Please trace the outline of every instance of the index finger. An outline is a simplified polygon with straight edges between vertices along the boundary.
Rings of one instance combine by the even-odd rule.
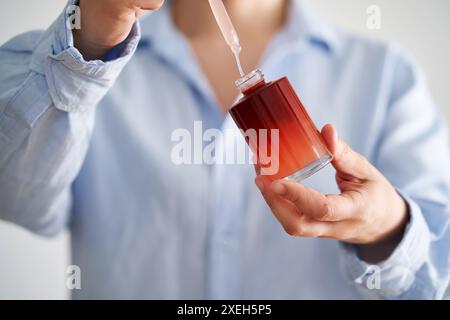
[[[272,183],[270,187],[272,191],[290,201],[305,215],[320,221],[327,221],[332,222],[350,219],[354,217],[354,205],[351,199],[344,195],[325,195],[313,189],[304,186],[296,182],[285,180],[277,180]]]

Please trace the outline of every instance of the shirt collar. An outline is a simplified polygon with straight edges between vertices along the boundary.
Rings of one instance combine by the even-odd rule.
[[[151,52],[170,68],[172,68],[192,86],[192,88],[214,105],[217,103],[212,89],[198,63],[190,45],[187,40],[175,26],[172,21],[170,7],[170,0],[159,10],[148,14],[148,16],[143,18],[141,24],[141,40],[139,44],[140,48],[149,47]],[[328,54],[334,54],[339,46],[338,35],[336,30],[317,16],[300,0],[292,0],[287,24],[270,43],[263,57],[261,69],[267,72],[273,68],[269,67],[291,52],[300,52],[309,48],[317,48]]]
[[[314,46],[319,46],[323,49],[325,49],[332,53],[336,53],[339,48],[339,39],[338,32],[335,26],[326,21],[312,9],[302,0],[291,0],[291,8],[285,32],[287,32],[291,37],[292,42],[302,41]]]
[[[141,24],[141,40],[138,47],[148,47],[164,64],[173,69],[192,86],[192,88],[210,101],[215,101],[215,97],[211,88],[196,59],[191,47],[187,40],[176,27],[173,23],[170,10],[170,2],[173,0],[166,1],[166,3],[159,11],[152,12],[142,19]]]

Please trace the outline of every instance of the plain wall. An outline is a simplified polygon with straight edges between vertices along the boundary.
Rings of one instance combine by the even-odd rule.
[[[450,38],[448,34],[450,27],[450,0],[376,0],[372,1],[362,0],[306,0],[323,15],[340,26],[353,32],[389,41],[394,41],[409,49],[424,68],[428,76],[430,86],[436,101],[446,118],[450,121],[450,91],[448,87],[447,73],[450,69]],[[69,262],[68,244],[69,238],[67,233],[55,239],[45,239],[37,237],[18,227],[0,221],[0,299],[19,298],[64,299],[69,296],[65,288],[65,272]],[[54,20],[65,4],[65,0],[41,0],[37,1],[21,0],[0,0],[0,44],[19,33],[38,28],[45,28]],[[366,26],[367,15],[366,11],[369,5],[378,5],[381,9],[381,30],[369,30]]]

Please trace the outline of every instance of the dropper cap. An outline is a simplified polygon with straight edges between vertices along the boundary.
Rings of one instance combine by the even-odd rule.
[[[241,78],[235,82],[236,85],[243,94],[245,94],[255,89],[260,87],[261,85],[265,84],[265,81],[264,76],[261,70],[257,69],[256,69]]]

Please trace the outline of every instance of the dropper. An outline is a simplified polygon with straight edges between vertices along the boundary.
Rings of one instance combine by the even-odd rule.
[[[243,69],[241,64],[239,55],[242,49],[240,44],[238,35],[227,12],[222,0],[208,0],[216,20],[223,35],[227,44],[228,44],[235,57],[236,61],[241,77],[245,77],[245,73]]]

